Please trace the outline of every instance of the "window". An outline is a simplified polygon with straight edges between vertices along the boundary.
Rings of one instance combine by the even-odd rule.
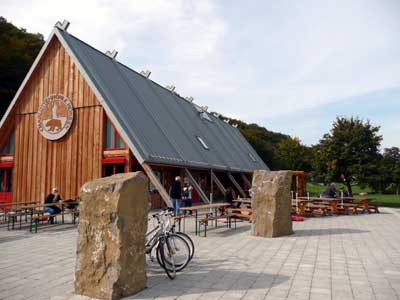
[[[120,173],[124,173],[125,171],[126,161],[126,157],[122,156],[113,156],[111,157],[107,157],[102,159],[103,176],[109,176]]]
[[[198,136],[196,136],[197,139],[203,147],[204,149],[209,150],[209,147],[208,146],[202,138]]]
[[[0,155],[10,155],[14,153],[14,133],[12,133],[6,142],[6,143],[1,150]]]
[[[104,177],[111,176],[115,174],[124,173],[125,171],[125,164],[121,164],[117,163],[119,164],[107,164],[103,165],[103,175]]]
[[[0,192],[11,192],[12,190],[12,168],[0,168]]]
[[[125,145],[115,128],[108,118],[106,120],[106,125],[105,132],[106,130],[105,136],[106,134],[105,141],[105,148],[108,149],[124,149]]]

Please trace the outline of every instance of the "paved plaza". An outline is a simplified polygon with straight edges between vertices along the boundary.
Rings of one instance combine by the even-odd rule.
[[[331,299],[400,299],[400,211],[393,209],[383,209],[381,214],[366,214],[351,216],[317,217],[294,223],[295,234],[287,237],[270,239],[250,237],[250,223],[240,222],[237,229],[226,229],[221,223],[217,230],[209,230],[207,238],[195,237],[196,254],[189,267],[174,280],[169,280],[156,263],[149,262],[148,271],[148,288],[136,295],[125,299],[202,299],[206,300],[221,299],[320,299],[324,300]],[[39,234],[29,234],[26,229],[10,231],[1,223],[0,234],[0,299],[5,300],[30,299],[75,300],[88,298],[73,295],[73,287],[77,230],[73,225],[57,225],[39,229]]]

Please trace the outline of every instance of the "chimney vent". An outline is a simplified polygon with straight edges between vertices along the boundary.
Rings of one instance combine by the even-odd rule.
[[[144,70],[140,72],[141,75],[147,78],[149,78],[149,77],[151,73],[151,71],[147,70],[144,71]]]
[[[67,31],[68,28],[70,24],[70,22],[64,19],[65,20],[61,23],[59,20],[55,25],[55,27],[56,27],[61,30],[63,31]]]
[[[174,92],[176,87],[173,85],[170,85],[166,86],[166,88],[167,89],[172,92]]]
[[[115,49],[111,51],[107,50],[105,54],[110,57],[110,58],[115,59],[118,53],[118,51],[116,51]]]
[[[184,99],[189,102],[192,103],[194,100],[194,98],[190,96],[191,97],[185,97]]]

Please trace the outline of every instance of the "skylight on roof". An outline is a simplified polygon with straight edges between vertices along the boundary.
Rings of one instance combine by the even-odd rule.
[[[197,139],[203,147],[204,149],[209,150],[209,148],[207,144],[205,142],[200,136],[196,136]]]
[[[248,154],[251,159],[255,162],[257,161],[253,155],[249,152]]]

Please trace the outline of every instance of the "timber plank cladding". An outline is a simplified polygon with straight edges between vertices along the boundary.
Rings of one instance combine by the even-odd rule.
[[[7,120],[15,123],[15,142],[13,176],[13,201],[41,201],[52,187],[58,187],[64,198],[75,198],[82,184],[91,179],[101,177],[101,163],[103,147],[103,109],[96,97],[59,41],[54,37],[45,52],[16,103],[14,111],[14,117]],[[41,101],[52,94],[63,94],[71,100],[74,108],[74,119],[71,127],[67,134],[59,140],[53,141],[47,139],[40,134],[37,128],[37,111]]]

